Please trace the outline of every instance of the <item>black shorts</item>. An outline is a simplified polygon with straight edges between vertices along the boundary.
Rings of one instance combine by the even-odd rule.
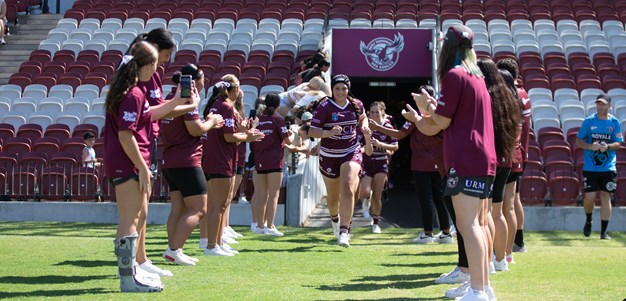
[[[207,181],[208,181],[212,179],[219,179],[228,178],[232,178],[232,177],[227,175],[221,174],[216,174],[218,173],[212,174],[204,173],[205,179]]]
[[[262,174],[277,173],[281,173],[284,171],[281,169],[270,169],[268,170],[257,170],[256,173],[258,174]]]
[[[599,172],[583,171],[583,175],[584,191],[587,192],[603,191],[611,193],[615,191],[617,187],[617,174],[615,171]]]
[[[508,177],[506,181],[506,184],[511,184],[509,183],[517,182],[520,177],[521,177],[523,173],[521,172],[511,172]]]
[[[498,167],[496,171],[496,177],[494,178],[493,187],[490,195],[493,203],[501,203],[503,200],[505,191],[505,187],[511,171],[511,168],[507,167]]]
[[[185,197],[207,194],[207,184],[201,167],[186,167],[184,168],[164,168],[162,172],[168,184],[171,191],[180,191],[184,198]]]
[[[444,195],[447,196],[454,196],[463,193],[469,196],[476,197],[482,199],[486,199],[488,198],[493,187],[494,177],[492,176],[478,176],[462,177],[458,176],[454,170],[449,170]]]
[[[243,175],[244,173],[244,171],[245,167],[237,167],[235,173],[237,175]]]
[[[125,177],[115,178],[109,179],[110,184],[114,187],[118,185],[122,184],[128,181],[129,180],[133,179],[137,181],[139,180],[139,178],[137,174],[133,173]]]

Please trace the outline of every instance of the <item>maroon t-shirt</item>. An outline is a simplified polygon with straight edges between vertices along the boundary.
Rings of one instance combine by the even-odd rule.
[[[523,87],[518,87],[518,98],[521,102],[522,116],[522,125],[520,139],[521,154],[524,163],[528,161],[528,148],[530,128],[531,108],[531,101]]]
[[[200,120],[200,116],[197,109],[174,118],[168,118],[160,120],[161,138],[164,144],[163,157],[163,168],[174,168],[197,167],[201,167],[202,149],[202,145],[201,138],[190,135],[186,126],[186,121],[191,121]],[[175,92],[168,94],[167,99],[172,99]]]
[[[237,156],[237,143],[227,143],[224,137],[225,134],[233,134],[237,132],[237,124],[235,118],[234,107],[227,101],[222,98],[218,98],[210,109],[210,112],[222,115],[224,122],[223,128],[211,130],[207,134],[207,138],[203,145],[203,154],[202,167],[204,172],[210,174],[219,174],[232,177],[234,173]]]
[[[267,170],[282,169],[284,166],[284,143],[283,139],[289,136],[289,131],[286,126],[283,118],[275,114],[271,116],[265,115],[259,116],[259,123],[257,127],[258,130],[264,133],[264,137],[261,141],[253,142],[254,146],[253,151],[256,170]]]
[[[155,72],[151,79],[145,82],[139,82],[137,85],[143,88],[147,91],[146,93],[146,97],[150,106],[155,106],[163,103],[164,101],[162,89],[162,82],[159,73]],[[158,120],[153,120],[153,129],[154,137],[158,138],[160,130],[159,128],[159,124]]]
[[[314,113],[311,123],[311,127],[318,128],[324,130],[331,130],[334,126],[338,125],[343,128],[342,134],[327,138],[322,138],[320,144],[320,155],[327,157],[343,157],[356,151],[360,146],[357,136],[356,129],[359,118],[356,114],[355,109],[351,103],[347,101],[344,106],[339,106],[333,99],[329,98],[319,105]],[[360,107],[362,115],[365,111],[362,102],[355,98],[356,105]]]
[[[372,156],[363,155],[363,161],[365,162],[383,160],[388,160],[388,154],[386,150],[382,148],[373,147],[373,151]],[[384,134],[378,131],[372,131],[372,138],[374,138],[381,142],[388,144],[397,144],[397,139],[393,137]],[[387,128],[394,129],[393,125],[387,120],[385,120],[382,125],[383,127]]]
[[[458,175],[463,177],[476,176],[495,176],[497,161],[494,138],[494,132],[492,119],[491,100],[483,78],[468,74],[463,68],[457,67],[447,72],[444,76],[442,86],[442,96],[438,101],[437,114],[451,119],[450,125],[444,132],[444,156],[446,168],[455,169]]]
[[[131,130],[137,142],[141,155],[145,162],[149,165],[150,159],[150,146],[153,138],[152,131],[150,106],[145,97],[146,90],[134,85],[122,99],[119,105],[118,112],[113,114],[107,113],[105,118],[104,141],[105,148],[104,153],[105,170],[106,176],[112,179],[126,177],[134,173],[137,174],[138,170],[123,149],[120,143],[118,132],[124,130]]]
[[[420,132],[412,122],[407,121],[400,130],[410,136],[410,144],[412,153],[411,160],[411,170],[414,171],[429,172],[436,171],[443,172],[445,176],[445,167],[443,161],[443,134],[441,132],[434,136],[427,136]]]

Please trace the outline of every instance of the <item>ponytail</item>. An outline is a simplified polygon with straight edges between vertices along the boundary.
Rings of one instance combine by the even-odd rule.
[[[105,108],[108,113],[115,114],[118,112],[120,102],[122,101],[123,96],[127,94],[130,89],[137,84],[138,79],[140,76],[140,70],[144,65],[153,64],[158,60],[158,51],[152,46],[144,41],[133,45],[129,51],[131,55],[126,55],[115,73],[111,82],[109,91],[106,97]]]
[[[203,116],[207,116],[209,114],[210,110],[219,97],[225,99],[229,97],[229,93],[235,88],[233,87],[239,86],[239,81],[233,74],[227,74],[222,77],[220,81],[213,85],[213,89],[212,94],[209,98],[207,103],[203,111]]]

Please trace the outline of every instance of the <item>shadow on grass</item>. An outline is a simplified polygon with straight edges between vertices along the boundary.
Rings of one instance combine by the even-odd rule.
[[[412,289],[421,288],[434,285],[433,280],[439,275],[435,273],[431,273],[427,274],[396,275],[380,276],[366,276],[353,280],[349,283],[336,285],[322,285],[317,287],[318,290],[327,291],[373,291],[390,288],[401,289]]]
[[[91,295],[100,294],[105,294],[114,293],[117,291],[109,291],[99,288],[94,288],[92,289],[64,290],[40,290],[25,292],[0,292],[0,299],[16,298],[33,297],[45,297],[68,296]]]
[[[61,266],[66,265],[80,267],[90,268],[92,267],[113,266],[117,266],[117,265],[116,261],[112,260],[106,260],[108,261],[102,260],[69,260],[61,262],[53,265],[57,266]]]
[[[387,301],[414,301],[435,300],[450,300],[450,299],[443,297],[439,297],[441,298],[389,298],[383,299],[379,298],[373,299],[347,299],[327,300],[317,300],[320,301],[362,301],[366,300]]]
[[[35,276],[31,277],[25,276],[12,276],[0,277],[0,283],[25,284],[53,284],[76,283],[80,283],[88,281],[97,280],[107,279],[112,278],[118,278],[112,275],[110,276],[99,275],[89,276],[71,276],[49,275],[44,276]]]
[[[431,262],[427,263],[408,263],[388,264],[381,264],[381,266],[386,267],[394,268],[398,267],[403,268],[403,267],[410,268],[434,267],[443,266],[450,266],[455,265],[451,262]]]
[[[0,222],[0,235],[16,235],[21,236],[25,235],[32,236],[53,236],[102,237],[112,236],[115,230],[115,225],[104,224],[82,223],[52,222]],[[90,230],[87,232],[84,230]]]
[[[424,256],[440,256],[457,255],[457,251],[441,251],[439,252],[435,251],[423,252],[419,252],[417,249],[415,253],[398,253],[390,254],[390,256],[417,256],[415,255]]]
[[[321,252],[325,253],[342,252],[341,250],[314,250],[319,246],[304,246],[295,248],[287,249],[249,249],[239,250],[240,253],[265,253],[274,252],[278,253],[279,252],[288,253],[309,252]]]

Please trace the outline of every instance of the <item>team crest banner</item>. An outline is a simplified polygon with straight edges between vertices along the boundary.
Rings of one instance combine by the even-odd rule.
[[[432,38],[431,29],[334,29],[332,36],[332,59],[331,66],[333,74],[344,74],[353,77],[432,77],[432,56],[428,46]]]

